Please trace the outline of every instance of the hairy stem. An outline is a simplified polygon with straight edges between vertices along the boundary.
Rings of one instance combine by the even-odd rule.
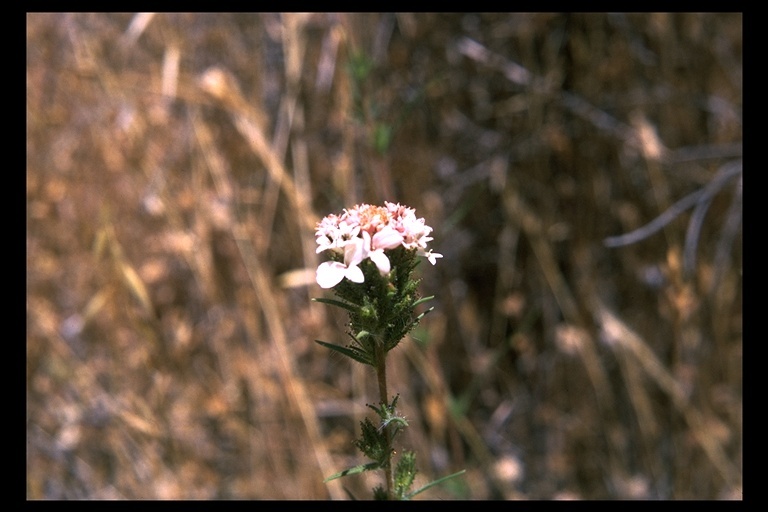
[[[381,344],[377,344],[376,351],[376,369],[381,403],[382,407],[386,407],[388,403],[388,397],[386,375],[386,352]],[[391,465],[392,439],[388,426],[383,428],[390,454],[384,467],[387,487],[387,494],[390,500],[393,496],[394,482]]]

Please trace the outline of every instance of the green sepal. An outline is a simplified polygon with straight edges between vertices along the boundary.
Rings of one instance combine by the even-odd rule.
[[[346,347],[336,345],[318,340],[314,341],[325,347],[340,353],[361,363],[373,366],[373,363],[365,352],[352,346]]]
[[[372,463],[363,464],[344,470],[329,477],[324,480],[324,484],[325,483],[338,478],[349,475],[360,473],[371,470],[379,469],[382,466],[377,462],[370,462]]]

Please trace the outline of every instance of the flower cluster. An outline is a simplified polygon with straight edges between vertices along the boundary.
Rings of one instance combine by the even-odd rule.
[[[382,275],[388,275],[391,269],[389,259],[385,252],[401,246],[407,249],[414,249],[417,255],[426,257],[434,265],[442,255],[427,249],[427,242],[433,239],[429,235],[433,229],[426,225],[423,218],[417,218],[414,209],[394,203],[385,202],[385,206],[376,206],[368,204],[361,204],[349,209],[345,209],[342,215],[329,214],[319,222],[316,229],[317,253],[327,250],[331,250],[343,256],[343,261],[330,261],[322,263],[317,270],[316,279],[321,288],[332,288],[345,278],[356,283],[362,283],[365,277],[359,266],[367,257],[374,263]]]

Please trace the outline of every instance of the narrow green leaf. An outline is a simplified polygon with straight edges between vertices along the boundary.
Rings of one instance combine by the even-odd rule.
[[[313,298],[312,301],[323,303],[336,306],[347,310],[355,313],[359,311],[359,307],[353,304],[333,299],[321,298]]]
[[[416,317],[413,323],[414,325],[420,321],[425,315],[434,310],[434,307],[432,307],[422,313]]]
[[[434,310],[434,307],[432,307],[422,313],[415,318],[409,323],[407,327],[403,332],[405,333],[409,332],[416,327],[423,317],[430,312]]]
[[[361,363],[366,364],[373,366],[373,363],[369,359],[366,354],[359,350],[355,349],[351,347],[345,347],[325,342],[318,340],[314,340],[319,344],[332,350],[336,351],[357,361]]]
[[[443,482],[447,480],[463,474],[467,471],[466,470],[462,470],[458,472],[441,478],[437,480],[433,481],[429,483],[417,490],[407,495],[408,500],[409,499],[418,494],[425,491],[430,488]]]
[[[433,299],[435,297],[433,296],[428,296],[430,297],[425,297],[418,300],[413,304],[414,307],[418,305],[426,302]]]
[[[380,465],[378,462],[372,462],[370,463],[364,464],[349,468],[333,475],[325,479],[324,483],[341,477],[354,474],[361,473],[365,471],[379,469]]]

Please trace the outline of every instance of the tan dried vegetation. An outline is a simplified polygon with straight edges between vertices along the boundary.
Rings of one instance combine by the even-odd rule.
[[[323,478],[361,461],[351,442],[375,392],[372,374],[314,344],[315,339],[344,344],[344,317],[309,299],[324,295],[313,279],[318,262],[312,228],[322,216],[358,202],[397,201],[413,207],[435,228],[433,247],[444,259],[421,267],[423,295],[436,295],[435,310],[390,357],[390,382],[411,425],[402,443],[418,453],[419,483],[465,468],[467,474],[418,497],[448,499],[741,498],[742,451],[741,198],[742,18],[740,14],[147,14],[27,14],[27,497],[42,498],[342,499],[368,496],[375,474],[324,483]]]

